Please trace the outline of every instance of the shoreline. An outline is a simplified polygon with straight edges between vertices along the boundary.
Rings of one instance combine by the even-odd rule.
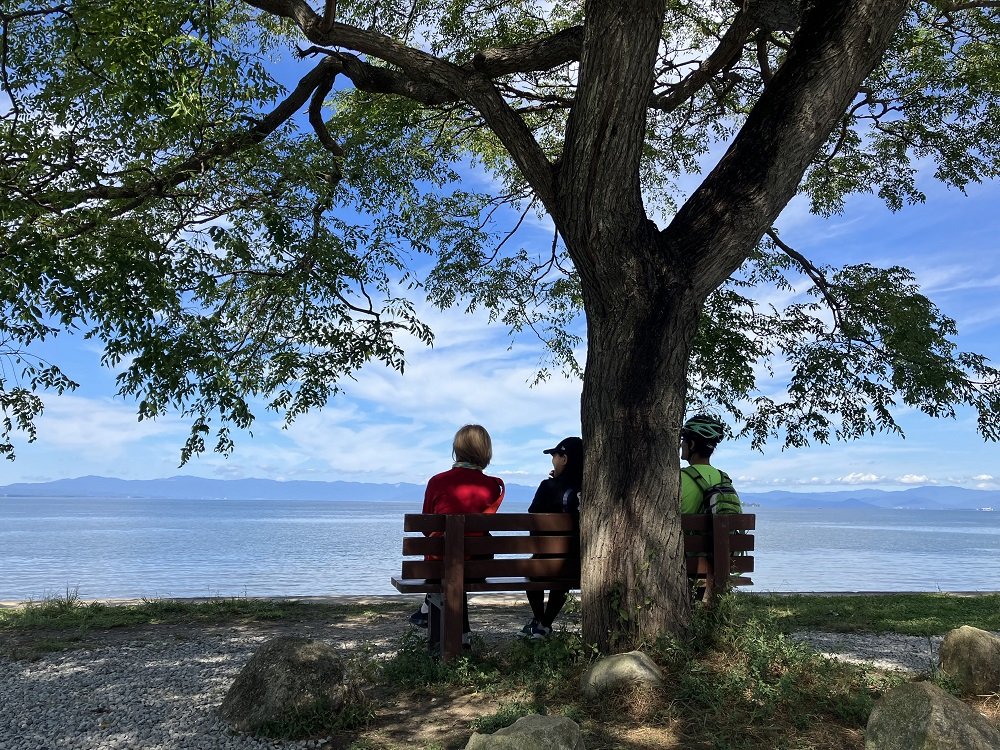
[[[423,599],[420,595],[398,593],[390,594],[295,595],[285,596],[242,596],[174,597],[134,597],[80,598],[74,600],[83,605],[102,604],[113,606],[131,606],[140,605],[147,601],[171,601],[189,604],[198,604],[230,599],[304,603],[309,604],[393,604],[409,600],[418,601]],[[904,595],[909,596],[932,595],[965,598],[1000,595],[1000,590],[933,591],[857,590],[817,591],[756,591],[741,589],[736,593],[743,595],[769,597],[819,596],[826,597],[884,596]],[[511,604],[526,601],[522,592],[487,592],[469,594],[470,601],[478,601],[484,604]],[[11,609],[29,604],[44,603],[50,599],[0,600],[0,609]],[[52,597],[53,601],[60,597]]]

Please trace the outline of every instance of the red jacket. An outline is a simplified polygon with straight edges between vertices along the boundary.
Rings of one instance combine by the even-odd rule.
[[[502,502],[505,490],[503,481],[499,478],[486,475],[481,471],[462,467],[457,467],[431,477],[426,488],[422,513],[456,514],[461,513],[495,513]]]
[[[504,496],[505,488],[503,481],[499,478],[486,475],[481,471],[462,467],[457,467],[431,477],[426,488],[422,513],[458,514],[477,513],[495,513],[500,505]],[[427,555],[424,559],[431,560],[442,559],[437,556]],[[466,536],[483,536],[482,532],[466,534]],[[443,532],[432,532],[429,536],[441,536]]]

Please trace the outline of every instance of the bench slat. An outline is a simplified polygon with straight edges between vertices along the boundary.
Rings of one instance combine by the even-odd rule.
[[[692,535],[684,537],[685,555],[692,555],[703,554],[709,552],[713,549],[712,537],[707,535],[699,536]],[[740,534],[731,534],[729,540],[730,552],[747,552],[754,551],[755,547],[755,537],[750,535]]]
[[[467,560],[464,565],[465,579],[492,577],[524,576],[544,578],[579,578],[579,560],[575,558],[503,558],[491,560]],[[407,560],[402,563],[402,578],[411,579],[419,578],[430,579],[438,579],[444,577],[446,565],[443,560]]]
[[[686,559],[688,575],[693,577],[696,576],[702,576],[715,572],[709,557],[690,557]],[[748,573],[754,571],[754,559],[752,556],[732,557],[730,563],[730,571],[740,573]]]
[[[683,514],[682,519],[682,530],[687,531],[694,531],[711,532],[713,515],[709,514]],[[728,519],[732,530],[751,531],[755,529],[755,514],[722,514]]]
[[[562,555],[577,554],[577,543],[575,537],[563,536],[496,536],[492,537],[466,537],[465,542],[466,553],[472,555],[495,554],[555,554]],[[443,556],[444,544],[443,537],[403,537],[403,556],[424,555]]]
[[[555,579],[541,581],[533,580],[523,577],[498,577],[467,583],[466,592],[493,592],[539,590],[547,590],[563,588],[567,590],[579,590],[579,581],[570,579],[563,580]],[[399,577],[392,577],[391,584],[402,593],[440,593],[442,588],[440,583],[428,582],[424,579],[418,578],[411,579]]]
[[[576,527],[576,520],[572,515],[561,513],[500,513],[496,514],[465,514],[466,532],[500,531],[531,531],[554,532],[572,532]],[[436,514],[405,514],[404,519],[404,531],[427,533],[444,532],[444,520],[447,516]]]

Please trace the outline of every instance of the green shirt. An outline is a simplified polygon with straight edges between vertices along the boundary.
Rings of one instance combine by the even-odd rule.
[[[702,492],[695,481],[682,471],[680,475],[681,481],[681,489],[680,493],[682,514],[692,514],[700,512],[703,497]],[[719,483],[722,479],[720,471],[712,466],[705,464],[691,464],[707,482],[709,486]]]

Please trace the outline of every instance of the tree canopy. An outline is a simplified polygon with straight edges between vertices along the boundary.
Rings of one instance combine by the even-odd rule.
[[[922,164],[952,188],[996,178],[1000,169],[1000,13],[997,2],[646,0],[477,3],[466,0],[327,0],[321,8],[300,0],[65,0],[16,0],[0,9],[0,226],[2,451],[12,456],[17,429],[32,437],[42,391],[74,388],[73,375],[33,354],[36,342],[73,330],[103,343],[105,364],[120,368],[120,394],[137,398],[140,419],[179,410],[193,425],[182,459],[207,448],[231,450],[230,427],[251,425],[255,398],[290,420],[336,394],[338,382],[371,360],[402,370],[401,331],[431,342],[432,333],[416,314],[415,300],[483,307],[514,331],[532,331],[548,342],[552,366],[583,372],[587,454],[608,466],[643,462],[649,469],[588,477],[596,509],[619,497],[632,525],[661,514],[667,524],[638,556],[677,555],[676,521],[652,487],[676,473],[677,457],[655,458],[670,444],[685,407],[723,410],[758,446],[774,436],[792,446],[898,428],[893,409],[902,404],[940,417],[971,406],[985,439],[1000,437],[999,371],[983,356],[958,350],[955,324],[923,295],[904,267],[819,267],[774,231],[774,218],[797,191],[822,215],[838,213],[851,193],[877,193],[892,210],[924,199],[917,176]],[[758,284],[790,287],[804,276],[812,301],[774,310],[754,300]],[[550,217],[555,227],[551,244],[521,246],[516,220],[533,212]],[[647,441],[651,459],[614,454],[609,426]],[[783,399],[760,396],[757,379],[782,367],[790,371]],[[572,324],[582,309],[587,319],[588,363],[575,362]],[[680,187],[689,174],[705,176],[690,196]],[[655,332],[659,349],[641,338],[640,330]]]

